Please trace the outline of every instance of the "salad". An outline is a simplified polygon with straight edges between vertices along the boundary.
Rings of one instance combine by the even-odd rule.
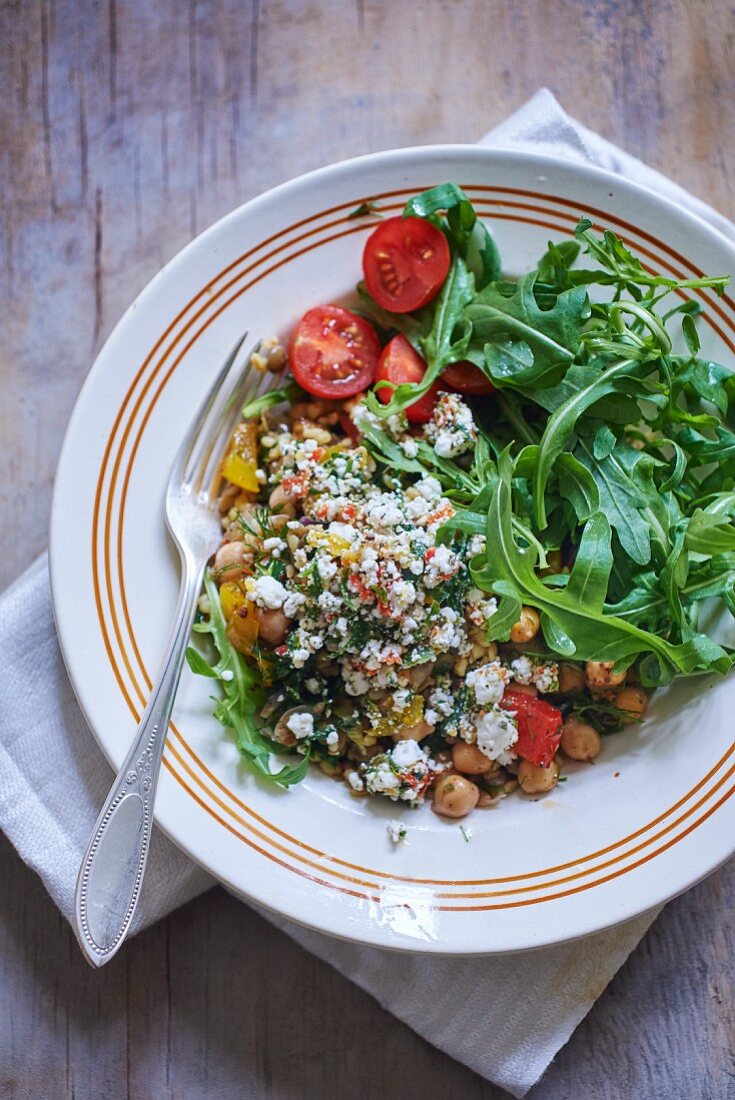
[[[617,236],[581,220],[572,239],[551,244],[532,271],[513,279],[503,273],[493,237],[459,187],[446,183],[414,197],[399,217],[383,218],[374,206],[359,208],[355,216],[376,218],[362,257],[363,277],[350,304],[316,304],[294,327],[286,348],[275,337],[262,342],[250,366],[280,376],[282,384],[246,405],[221,466],[222,542],[207,571],[195,631],[210,638],[216,660],[191,646],[187,654],[191,669],[220,683],[215,713],[257,772],[283,787],[298,783],[312,764],[344,783],[355,798],[374,795],[413,807],[428,799],[441,816],[459,819],[478,806],[495,805],[516,789],[537,797],[561,781],[566,760],[594,761],[608,736],[643,717],[652,691],[679,676],[728,672],[735,654],[698,626],[704,599],[735,616],[735,376],[700,354],[695,287],[723,293],[727,278],[672,279],[647,270]],[[393,820],[388,835],[403,839],[405,826]]]

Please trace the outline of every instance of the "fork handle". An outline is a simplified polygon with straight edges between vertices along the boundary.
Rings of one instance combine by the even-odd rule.
[[[150,844],[154,801],[163,750],[201,584],[203,565],[197,569],[185,561],[175,621],[160,671],[131,747],[117,774],[93,830],[81,864],[75,892],[75,932],[87,960],[100,968],[114,956],[126,937],[137,906]]]

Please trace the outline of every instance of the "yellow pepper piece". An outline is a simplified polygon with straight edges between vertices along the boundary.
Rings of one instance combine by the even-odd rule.
[[[351,543],[347,540],[337,535],[325,533],[312,528],[307,531],[306,539],[307,545],[325,547],[331,555],[337,557],[346,550],[350,548]]]
[[[420,695],[415,695],[407,706],[399,711],[393,710],[381,717],[377,725],[372,728],[371,733],[378,737],[386,737],[398,732],[401,728],[415,725],[422,719],[424,710],[424,698]]]
[[[235,611],[244,606],[248,601],[241,585],[236,582],[228,581],[222,584],[220,588],[220,601],[225,619],[229,621]]]
[[[259,624],[255,603],[243,598],[243,603],[234,609],[228,622],[227,633],[228,638],[234,647],[240,652],[248,656],[252,655],[253,649],[257,640]]]
[[[233,434],[228,452],[222,467],[222,476],[228,481],[242,489],[251,492],[257,492],[260,487],[256,476],[257,466],[257,426],[255,422],[249,421],[238,424]]]

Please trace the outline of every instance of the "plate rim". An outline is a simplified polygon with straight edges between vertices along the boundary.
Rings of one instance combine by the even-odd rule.
[[[735,245],[721,232],[698,215],[650,188],[593,165],[567,161],[562,158],[522,150],[500,149],[479,145],[453,143],[399,148],[346,159],[294,177],[238,206],[214,222],[183,247],[148,281],[113,328],[97,354],[76,400],[64,437],[59,459],[52,503],[49,559],[53,610],[62,653],[74,692],[95,739],[114,769],[117,755],[93,723],[86,702],[86,689],[73,658],[74,644],[59,609],[59,592],[64,566],[60,548],[61,540],[57,535],[63,490],[78,423],[84,420],[89,392],[110,343],[129,322],[139,303],[156,292],[160,283],[174,274],[178,265],[186,263],[190,252],[229,221],[257,210],[260,203],[271,203],[282,195],[323,177],[332,178],[338,173],[378,167],[387,162],[413,161],[417,156],[437,159],[465,156],[481,161],[505,161],[543,169],[560,169],[565,173],[578,174],[623,190],[644,195],[647,201],[671,211],[678,218],[692,223],[699,235],[703,234],[732,255],[735,270]],[[466,949],[439,943],[419,946],[413,943],[387,943],[380,937],[370,938],[364,929],[354,936],[314,922],[242,890],[240,886],[198,857],[184,840],[173,835],[155,813],[154,817],[159,827],[188,856],[227,885],[238,896],[302,926],[355,943],[366,943],[400,952],[441,955],[482,955],[532,950],[593,934],[648,911],[690,888],[727,859],[735,850],[735,842],[703,869],[685,883],[674,888],[667,896],[614,919],[601,920],[583,932],[546,939],[542,944],[525,943],[498,948]]]

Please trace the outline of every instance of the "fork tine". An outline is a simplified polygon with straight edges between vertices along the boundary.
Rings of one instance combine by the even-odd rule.
[[[229,391],[223,388],[221,395],[213,406],[210,415],[210,423],[207,432],[202,432],[203,443],[197,454],[197,471],[192,476],[192,487],[195,492],[213,497],[220,482],[220,471],[224,453],[234,427],[240,418],[242,405],[245,399],[253,395],[253,391],[269,388],[268,379],[251,371],[246,370],[237,375],[234,387]],[[263,385],[258,385],[258,380],[262,380]]]
[[[199,408],[190,428],[178,452],[171,471],[170,483],[188,484],[200,464],[199,456],[195,453],[201,450],[202,443],[206,441],[208,425],[212,422],[212,413],[217,404],[234,363],[248,335],[247,329],[238,339],[231,351]],[[219,416],[213,422],[219,421]]]

